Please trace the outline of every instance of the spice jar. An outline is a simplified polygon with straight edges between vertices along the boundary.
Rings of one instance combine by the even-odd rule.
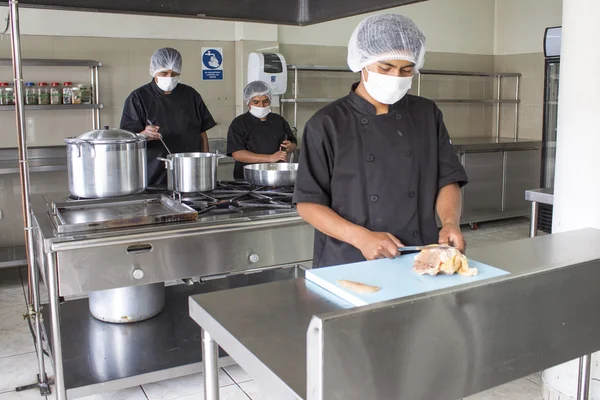
[[[50,103],[50,90],[47,83],[45,82],[39,82],[38,85],[38,104],[41,105],[49,105]]]
[[[62,96],[63,104],[72,104],[72,82],[64,82],[64,85],[62,91]]]
[[[82,104],[92,104],[92,89],[91,85],[80,84],[76,85],[78,86],[81,92],[82,102]]]
[[[6,105],[6,93],[5,91],[8,86],[8,83],[4,82],[0,82],[0,105]]]
[[[25,92],[25,104],[28,105],[37,105],[38,103],[38,93],[34,83],[32,82],[26,82],[25,87],[26,85]]]
[[[75,86],[74,85],[71,89],[72,93],[72,104],[82,104],[82,94],[81,89],[79,85]]]
[[[60,87],[60,83],[56,82],[52,82],[51,84],[50,93],[50,104],[54,105],[58,105],[62,104],[62,88]]]
[[[15,104],[14,97],[14,89],[13,84],[9,83],[8,83],[6,88],[4,88],[4,98],[6,102],[6,105],[13,105]]]

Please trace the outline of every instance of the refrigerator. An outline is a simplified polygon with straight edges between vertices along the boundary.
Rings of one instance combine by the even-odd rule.
[[[561,38],[562,31],[562,27],[550,27],[545,29],[544,40],[545,69],[543,123],[542,146],[541,188],[552,188],[554,185],[556,150],[558,101],[559,87]],[[540,204],[538,219],[538,223],[539,229],[547,233],[551,233],[552,221],[552,206]]]

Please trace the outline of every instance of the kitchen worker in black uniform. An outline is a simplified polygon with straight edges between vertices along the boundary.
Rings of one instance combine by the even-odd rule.
[[[262,81],[253,81],[246,86],[243,93],[244,103],[248,108],[247,112],[235,118],[229,127],[227,141],[227,154],[235,159],[234,174],[234,179],[244,179],[243,169],[244,165],[259,163],[272,163],[286,161],[289,153],[291,153],[296,149],[297,141],[295,136],[286,120],[281,116],[271,112],[272,91],[269,85]]]
[[[461,205],[460,187],[467,183],[467,176],[454,150],[440,111],[431,100],[407,94],[414,76],[424,63],[425,37],[411,19],[395,14],[381,14],[367,17],[355,29],[348,46],[348,65],[353,72],[361,72],[361,81],[353,85],[349,94],[317,112],[305,125],[294,198],[301,216],[316,228],[313,265],[318,267],[336,265],[380,258],[393,258],[399,254],[398,248],[405,245],[450,244],[464,250],[465,242],[459,226]],[[436,210],[443,225],[441,231],[436,228]]]
[[[120,127],[126,130],[146,135],[149,141],[147,147],[148,179],[148,187],[166,187],[167,181],[166,169],[163,162],[159,161],[157,157],[166,157],[167,151],[159,140],[161,136],[169,149],[172,153],[195,152],[209,152],[209,146],[206,131],[214,127],[216,123],[198,92],[192,87],[179,83],[182,67],[182,56],[177,50],[170,48],[162,48],[155,51],[151,58],[150,67],[150,74],[153,78],[151,82],[133,91],[125,101]]]

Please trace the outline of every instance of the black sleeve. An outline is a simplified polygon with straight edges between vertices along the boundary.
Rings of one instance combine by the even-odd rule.
[[[284,130],[288,140],[293,143],[296,144],[298,143],[297,140],[296,136],[294,135],[293,131],[290,126],[288,122],[284,119],[283,120]]]
[[[200,94],[196,92],[197,97],[196,102],[198,110],[198,115],[201,122],[201,127],[200,132],[205,132],[217,125],[216,121],[214,119],[210,113]]]
[[[293,201],[296,203],[314,203],[329,206],[331,206],[331,180],[333,165],[333,153],[332,148],[329,142],[325,137],[325,129],[321,124],[315,123],[314,128],[309,120],[305,127],[303,135],[303,147],[300,153],[298,172],[296,181]]]
[[[234,152],[242,150],[246,150],[246,136],[243,125],[238,117],[232,121],[229,127],[227,137],[227,155],[231,156]]]
[[[451,141],[446,127],[443,121],[443,116],[441,110],[435,106],[436,124],[438,132],[437,136],[438,144],[438,189],[453,183],[457,183],[461,187],[468,183],[468,178],[466,172],[459,159],[455,151]]]
[[[144,131],[146,124],[146,114],[140,99],[135,93],[131,93],[126,100],[124,106],[120,124],[120,128],[134,133],[138,133]]]

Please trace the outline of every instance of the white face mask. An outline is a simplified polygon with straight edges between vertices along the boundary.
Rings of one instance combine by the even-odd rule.
[[[365,80],[363,71],[361,71],[365,88],[371,97],[377,101],[384,104],[393,104],[397,102],[405,96],[412,86],[412,77],[399,77],[381,74],[366,70],[368,71],[368,81]]]
[[[163,77],[157,76],[157,86],[162,90],[166,92],[171,92],[177,85],[180,79],[180,77]]]
[[[266,107],[261,107],[251,106],[250,109],[250,113],[254,116],[260,119],[262,119],[266,117],[270,112],[271,114],[271,108],[270,106]]]

